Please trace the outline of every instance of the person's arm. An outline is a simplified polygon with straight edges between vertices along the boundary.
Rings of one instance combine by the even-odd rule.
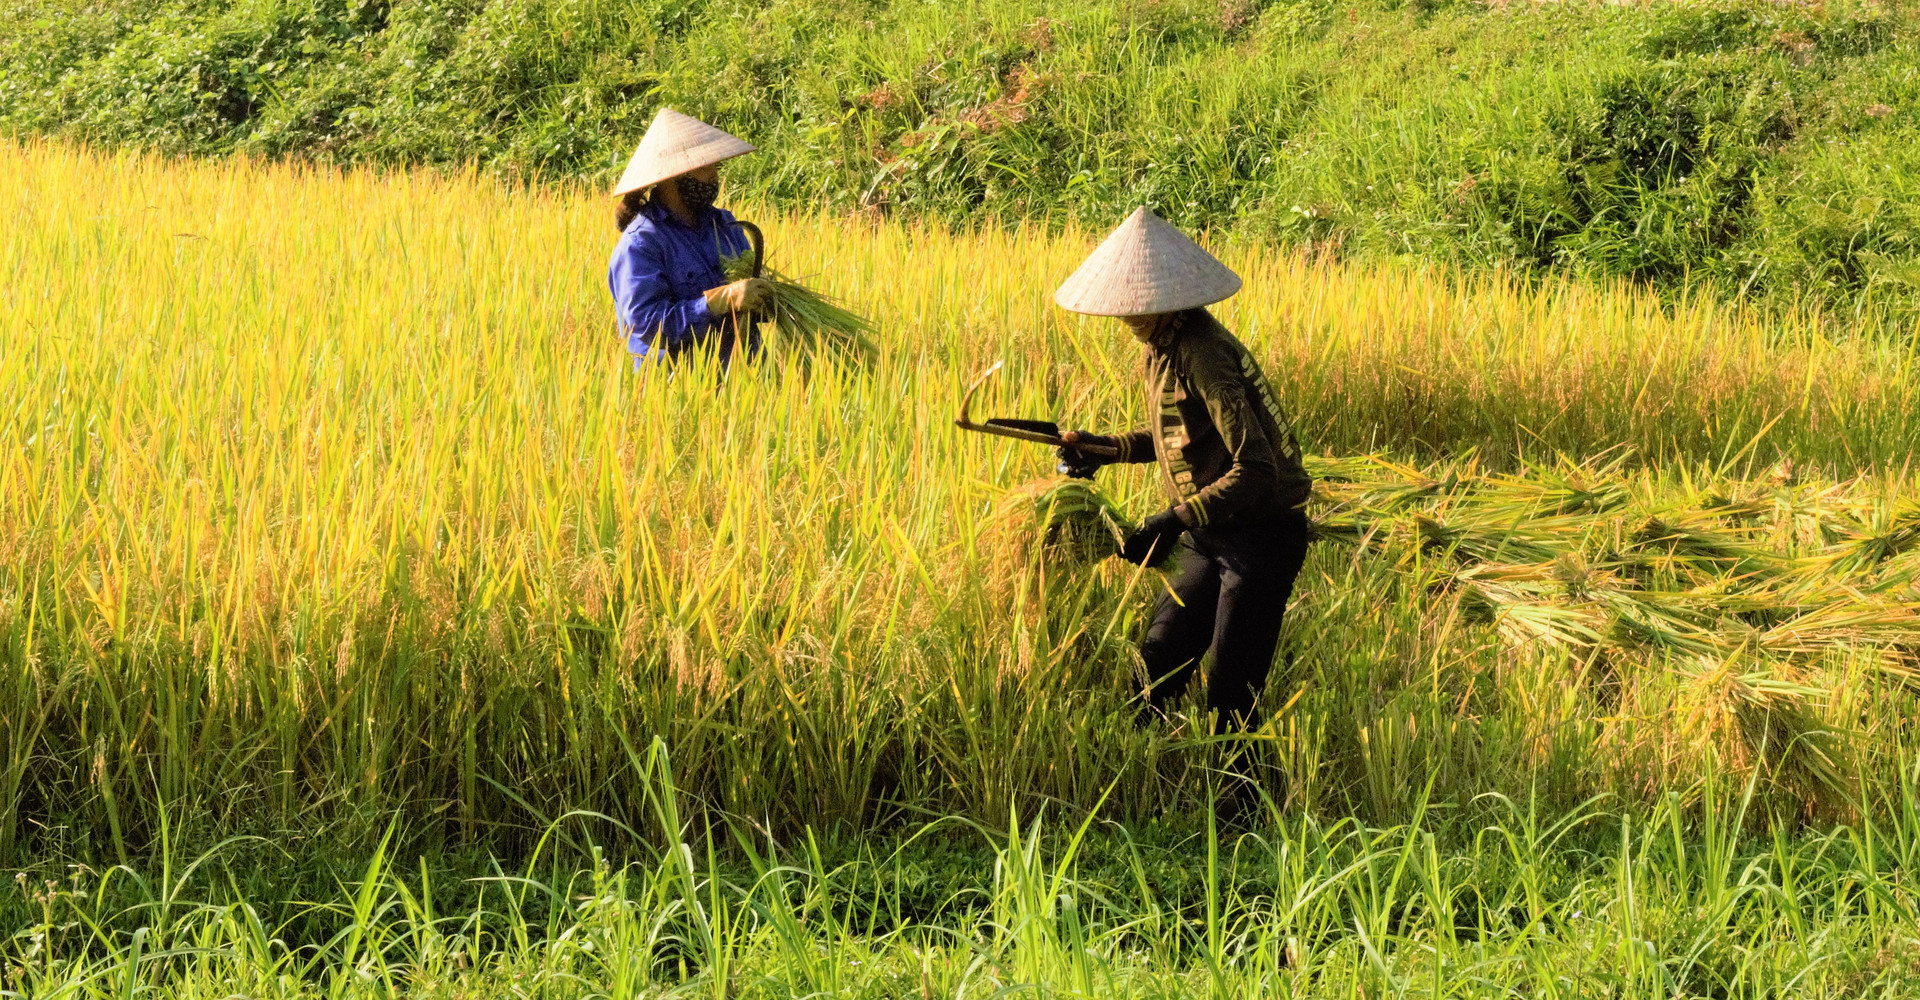
[[[714,319],[705,292],[683,300],[674,296],[657,249],[640,240],[623,241],[611,262],[609,276],[620,324],[630,339],[637,339],[651,347],[678,348],[711,329]]]
[[[1107,464],[1134,464],[1154,461],[1153,435],[1149,429],[1141,428],[1116,435],[1103,435],[1081,430],[1062,432],[1061,437],[1067,444],[1058,450],[1060,460],[1066,464],[1081,464],[1092,463],[1095,467]],[[1118,450],[1117,457],[1097,456],[1079,451],[1072,446],[1079,443],[1110,446]]]
[[[1279,461],[1257,415],[1258,400],[1251,399],[1236,358],[1221,347],[1207,345],[1189,368],[1194,389],[1198,392],[1232,461],[1226,473],[1177,507],[1175,512],[1189,528],[1227,522],[1249,509],[1273,505],[1280,489]]]
[[[1113,441],[1120,453],[1116,461],[1125,464],[1136,464],[1155,461],[1154,436],[1150,428],[1138,428],[1113,437]]]

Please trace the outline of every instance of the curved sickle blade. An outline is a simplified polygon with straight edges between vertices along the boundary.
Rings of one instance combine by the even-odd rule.
[[[765,260],[765,239],[760,227],[751,222],[736,219],[736,225],[748,236],[754,255],[754,259],[751,277],[758,278],[763,276]]]
[[[979,429],[970,419],[970,402],[977,392],[989,379],[1000,371],[1004,364],[1004,358],[997,361],[973,379],[964,394],[960,406],[960,413],[956,421],[956,425],[966,429]]]

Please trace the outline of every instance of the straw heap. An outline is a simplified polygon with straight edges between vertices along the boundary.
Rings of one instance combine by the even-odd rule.
[[[1892,510],[1858,483],[1825,486],[1727,482],[1661,497],[1652,481],[1627,477],[1616,467],[1533,468],[1517,475],[1479,475],[1468,461],[1439,480],[1378,457],[1317,463],[1318,497],[1333,504],[1318,523],[1319,534],[1395,554],[1441,554],[1454,566],[1446,586],[1467,593],[1511,641],[1726,657],[1744,650],[1787,658],[1816,656],[1827,651],[1873,649],[1893,668],[1915,668],[1913,641],[1920,629],[1920,509]]]

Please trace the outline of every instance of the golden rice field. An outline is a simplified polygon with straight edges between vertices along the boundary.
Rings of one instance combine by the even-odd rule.
[[[184,162],[31,143],[1,147],[0,318],[0,793],[0,852],[141,851],[167,815],[203,834],[327,829],[351,840],[400,817],[453,838],[512,844],[571,808],[643,824],[633,776],[656,735],[693,800],[777,831],[953,812],[989,818],[1052,799],[1138,817],[1197,806],[1209,752],[1189,727],[1138,732],[1123,704],[1152,575],[1062,566],[1008,551],[990,516],[1002,492],[1050,472],[1046,449],[958,433],[950,421],[971,374],[1006,359],[983,410],[1105,430],[1138,420],[1134,348],[1118,326],[1062,314],[1049,295],[1100,235],[1036,224],[963,232],[741,207],[768,230],[771,262],[874,319],[879,352],[862,368],[773,361],[729,378],[636,376],[611,325],[603,274],[614,230],[594,193],[509,188],[474,175],[340,173],[242,161]],[[1324,481],[1315,511],[1327,533],[1308,561],[1270,690],[1269,790],[1287,810],[1397,822],[1423,797],[1464,805],[1486,791],[1570,805],[1604,793],[1635,802],[1700,799],[1703,774],[1725,772],[1782,818],[1845,818],[1872,807],[1914,749],[1915,470],[1920,399],[1912,332],[1572,285],[1536,286],[1410,267],[1348,265],[1225,246],[1248,289],[1217,312],[1261,354]],[[1154,483],[1138,469],[1103,473],[1102,486],[1137,515],[1152,510]]]

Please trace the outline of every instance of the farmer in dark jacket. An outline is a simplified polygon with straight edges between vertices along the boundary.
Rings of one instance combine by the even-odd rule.
[[[727,133],[669,109],[660,110],[615,189],[615,221],[622,234],[611,255],[608,277],[619,326],[638,369],[649,362],[672,360],[692,350],[711,349],[724,367],[743,338],[749,358],[757,354],[761,345],[751,316],[765,304],[769,286],[761,279],[727,280],[720,261],[751,249],[732,213],[713,207],[719,191],[717,163],[754,150],[753,146]]]
[[[1148,717],[1158,716],[1187,686],[1205,653],[1212,652],[1206,697],[1216,733],[1258,728],[1257,702],[1275,655],[1283,613],[1306,552],[1310,527],[1303,510],[1312,486],[1290,424],[1253,356],[1203,306],[1233,295],[1242,285],[1237,275],[1172,227],[1142,207],[1115,231],[1056,293],[1056,303],[1074,312],[1120,318],[1143,344],[1149,425],[1114,437],[1068,431],[1059,458],[1068,469],[1085,472],[1109,462],[1158,462],[1171,506],[1152,516],[1125,542],[1120,555],[1131,562],[1153,564],[1172,557],[1171,594],[1161,596],[1140,651],[1147,675],[1143,693]],[[1117,447],[1117,458],[1097,457],[1073,448],[1076,442]]]

